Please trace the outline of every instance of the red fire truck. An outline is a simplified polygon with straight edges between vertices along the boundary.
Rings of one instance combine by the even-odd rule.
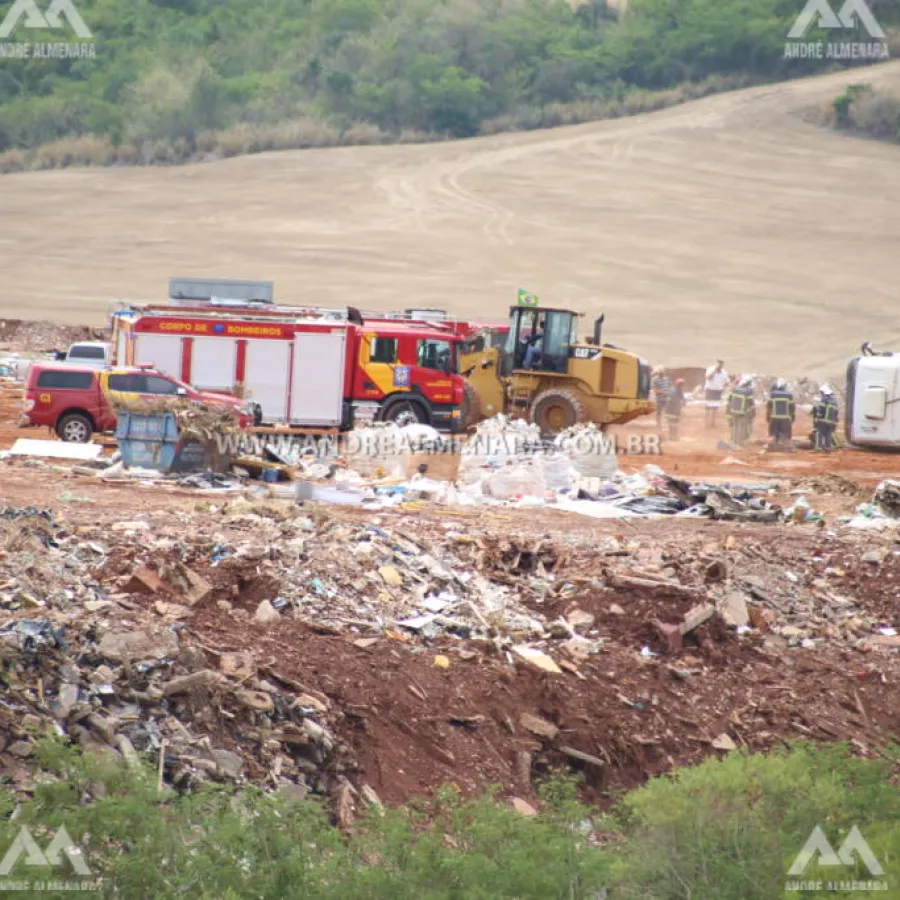
[[[381,322],[399,320],[403,321],[425,323],[430,327],[452,332],[463,342],[461,353],[486,347],[502,347],[510,329],[509,322],[482,323],[454,318],[445,310],[440,308],[408,308],[404,310],[385,313],[364,313],[367,322],[377,321]]]
[[[451,433],[459,430],[465,380],[457,373],[458,336],[426,323],[406,321],[366,322],[357,310],[285,307],[250,301],[185,300],[183,296],[167,305],[126,304],[112,314],[112,356],[117,365],[152,364],[199,389],[231,393],[257,404],[257,425],[285,425],[301,428],[349,428],[363,420],[395,421],[399,424],[422,422]]]

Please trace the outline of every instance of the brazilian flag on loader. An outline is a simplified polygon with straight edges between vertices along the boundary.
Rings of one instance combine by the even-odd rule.
[[[537,307],[540,303],[539,298],[535,295],[519,288],[517,304],[519,306],[532,307]]]

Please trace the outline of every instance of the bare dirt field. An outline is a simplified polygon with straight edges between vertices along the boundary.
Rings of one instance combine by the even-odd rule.
[[[447,306],[462,316],[502,316],[520,286],[551,301],[608,316],[607,338],[661,363],[692,364],[724,355],[730,369],[830,376],[839,372],[864,338],[889,346],[900,338],[895,307],[900,261],[894,244],[900,229],[900,150],[895,146],[844,136],[805,123],[802,112],[828,103],[850,83],[898,84],[900,63],[722,95],[646,116],[552,130],[433,145],[284,152],[176,168],[75,170],[7,175],[0,182],[0,248],[5,288],[0,315],[102,326],[111,298],[162,299],[170,275],[273,279],[279,301],[387,309],[415,304]]]

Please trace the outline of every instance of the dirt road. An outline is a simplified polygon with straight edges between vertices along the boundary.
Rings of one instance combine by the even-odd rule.
[[[3,175],[0,193],[0,245],[6,286],[0,314],[101,325],[112,298],[161,299],[172,275],[272,279],[278,300],[389,309],[413,304],[448,306],[461,315],[503,315],[517,288],[524,287],[556,303],[608,314],[608,339],[662,363],[692,364],[725,355],[729,369],[819,375],[838,373],[863,339],[896,345],[900,332],[893,309],[900,267],[894,244],[900,229],[900,151],[894,146],[839,135],[803,122],[802,111],[829,103],[849,82],[898,83],[900,62],[885,66],[723,95],[642,117],[446,144],[286,152],[168,169],[112,169]]]

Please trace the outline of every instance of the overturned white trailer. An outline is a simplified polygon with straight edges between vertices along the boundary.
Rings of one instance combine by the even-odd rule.
[[[849,443],[862,447],[885,448],[900,448],[900,354],[891,352],[875,352],[868,342],[862,345],[861,354],[850,361],[847,371],[845,426],[845,437]]]

